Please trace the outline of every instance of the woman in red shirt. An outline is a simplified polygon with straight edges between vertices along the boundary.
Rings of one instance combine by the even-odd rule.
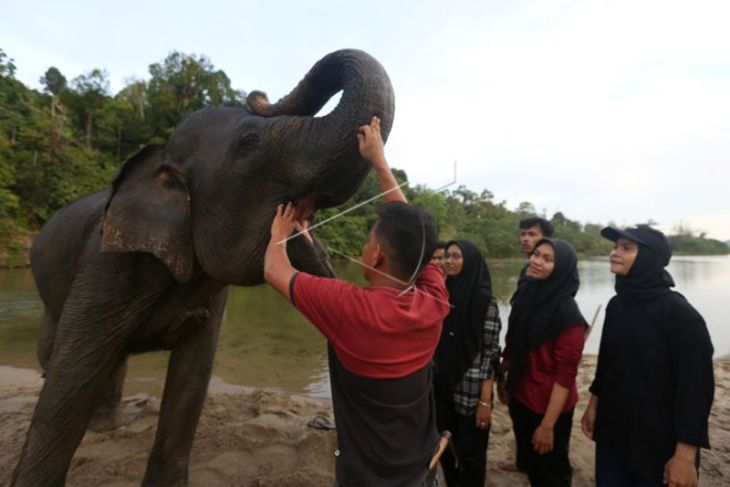
[[[573,412],[578,396],[575,380],[582,352],[587,324],[574,299],[579,286],[576,252],[570,244],[562,240],[544,238],[537,243],[530,257],[526,278],[520,285],[513,299],[509,321],[503,365],[507,375],[506,389],[513,426],[519,452],[524,456],[528,476],[532,486],[570,486],[572,477],[572,470],[568,455]]]

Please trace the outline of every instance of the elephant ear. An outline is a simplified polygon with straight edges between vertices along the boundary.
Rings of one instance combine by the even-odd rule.
[[[192,274],[194,258],[193,252],[190,195],[185,175],[169,164],[163,145],[148,145],[126,161],[118,175],[113,182],[110,195],[106,203],[102,223],[102,252],[145,252],[153,254],[167,266],[177,281],[182,282],[188,281]]]

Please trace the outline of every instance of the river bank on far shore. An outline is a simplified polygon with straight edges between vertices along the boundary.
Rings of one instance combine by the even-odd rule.
[[[320,487],[332,484],[336,440],[334,432],[309,428],[306,423],[318,416],[332,419],[330,401],[268,390],[231,385],[214,378],[199,424],[190,460],[190,486],[291,487]],[[154,436],[160,399],[144,394],[124,398],[120,421],[124,424],[112,432],[87,433],[72,462],[67,481],[68,486],[102,485],[116,487],[136,486],[140,483]],[[8,480],[17,460],[42,382],[39,374],[34,370],[0,366],[0,484]],[[702,452],[700,486],[724,486],[730,483],[730,358],[715,360],[716,392],[710,423],[711,450]],[[584,356],[578,377],[581,399],[576,409],[571,446],[571,458],[574,468],[574,487],[594,485],[593,444],[582,435],[579,423],[587,402],[587,389],[595,370],[595,356]],[[527,485],[526,477],[519,474],[502,472],[496,464],[512,455],[514,445],[509,417],[505,406],[498,404],[495,409],[488,453],[488,484],[492,486]]]
[[[30,250],[32,243],[37,231],[33,232],[28,232],[12,237],[4,244],[0,246],[0,269],[24,268],[30,266]],[[677,243],[674,244],[674,256],[681,256],[730,255],[730,243],[723,242],[727,248],[717,245],[710,247],[699,244],[695,241],[702,243],[703,239],[696,237],[691,237],[694,239],[686,242],[682,241],[680,248],[676,248]],[[490,256],[489,252],[484,252],[491,259],[521,259],[523,256],[504,256],[502,257]],[[587,255],[580,252],[580,259],[586,258],[588,259],[605,257],[605,254],[595,254]],[[717,252],[705,253],[698,250],[714,249]],[[330,258],[335,261],[343,259],[335,255]],[[680,237],[671,236],[675,239]]]

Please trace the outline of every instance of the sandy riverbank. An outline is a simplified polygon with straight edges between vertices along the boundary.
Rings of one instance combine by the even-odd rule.
[[[332,415],[329,403],[298,396],[228,385],[214,379],[198,428],[190,461],[190,486],[293,487],[329,487],[332,483],[335,433],[308,428],[306,423],[316,415]],[[125,398],[121,418],[126,425],[105,433],[87,433],[72,462],[67,485],[72,486],[102,485],[112,487],[135,486],[140,484],[155,431],[159,399],[144,395]],[[0,485],[7,481],[16,462],[42,381],[36,371],[0,366]],[[716,395],[711,420],[711,439],[713,450],[704,452],[700,486],[730,486],[730,358],[716,361]],[[510,455],[513,445],[508,413],[503,405],[496,408],[488,455],[488,486],[527,486],[526,477],[500,471],[495,464]],[[593,374],[596,358],[587,356],[580,370],[579,381],[583,397],[577,408],[571,448],[571,457],[575,469],[574,486],[593,486],[593,445],[580,433],[579,422],[586,400],[585,391]]]

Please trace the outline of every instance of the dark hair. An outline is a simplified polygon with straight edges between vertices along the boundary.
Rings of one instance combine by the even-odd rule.
[[[553,225],[547,220],[543,218],[539,217],[529,217],[524,219],[519,222],[519,229],[526,229],[530,228],[534,226],[539,226],[541,231],[545,237],[549,237],[553,235],[554,231]]]
[[[408,281],[417,274],[430,259],[436,247],[437,241],[437,229],[436,224],[432,217],[423,209],[400,202],[389,202],[380,207],[377,212],[379,217],[375,227],[375,235],[379,243],[383,246],[388,258],[389,268],[394,276],[404,281]]]
[[[443,249],[445,250],[447,246],[447,242],[440,240],[436,242],[434,249],[434,251],[438,249]]]

